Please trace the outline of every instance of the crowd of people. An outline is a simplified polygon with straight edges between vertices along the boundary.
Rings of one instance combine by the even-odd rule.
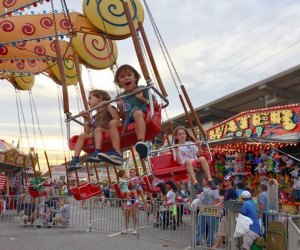
[[[68,168],[68,172],[75,171],[81,168],[80,155],[86,139],[92,138],[96,149],[88,156],[87,161],[96,163],[105,162],[116,165],[122,165],[123,161],[120,140],[120,127],[135,122],[135,131],[137,139],[135,146],[141,160],[148,157],[148,148],[144,141],[146,132],[145,114],[150,104],[148,90],[141,91],[142,86],[138,86],[140,75],[131,65],[122,65],[115,74],[115,82],[125,91],[117,97],[128,96],[117,101],[117,107],[105,103],[111,99],[108,93],[102,90],[90,90],[88,101],[90,108],[96,108],[96,115],[92,116],[89,112],[84,111],[80,113],[84,120],[84,132],[79,136],[75,146],[74,156]],[[198,208],[203,205],[224,207],[224,202],[231,200],[244,200],[240,212],[245,216],[249,217],[253,222],[248,233],[243,236],[243,249],[249,249],[257,237],[264,236],[267,220],[263,212],[269,211],[268,204],[267,186],[262,183],[259,195],[256,189],[247,190],[242,180],[235,177],[245,171],[246,166],[242,155],[235,156],[237,164],[224,164],[233,157],[228,156],[224,163],[222,173],[226,173],[219,185],[213,180],[209,164],[203,155],[200,142],[192,137],[186,128],[180,126],[174,129],[174,135],[173,156],[175,161],[185,167],[193,188],[198,195],[196,199],[192,201],[192,207]],[[167,212],[169,218],[162,221],[172,221],[172,229],[175,230],[183,221],[184,204],[189,202],[189,192],[186,186],[170,181],[165,181],[163,176],[154,176],[151,185],[159,188],[158,196],[146,191],[145,183],[139,178],[135,169],[130,169],[128,174],[126,170],[122,169],[117,172],[118,182],[114,188],[109,184],[101,185],[101,194],[94,199],[96,204],[101,201],[101,207],[105,208],[108,200],[119,194],[125,201],[123,206],[124,226],[121,233],[128,234],[130,218],[132,218],[133,229],[131,233],[136,234],[138,209],[143,208],[149,216],[152,211],[155,215],[153,217],[155,224],[159,219],[159,211]],[[22,220],[25,224],[32,223],[39,219],[38,226],[47,225],[57,225],[68,226],[71,218],[70,206],[66,197],[70,194],[66,183],[58,180],[50,181],[41,177],[41,172],[37,171],[31,182],[32,187],[42,194],[37,200],[26,194],[22,193],[20,198],[17,202],[17,208],[21,215]],[[224,246],[224,241],[228,233],[227,231],[228,219],[225,211],[219,221],[213,216],[199,214],[196,222],[197,226],[195,245],[220,248]],[[256,164],[262,168],[267,161],[272,170],[277,171],[279,165],[272,165],[265,153],[261,152],[256,158],[249,155],[247,160]],[[109,131],[113,149],[107,152],[102,151],[103,133]],[[195,169],[200,168],[205,172],[205,178],[203,182],[196,178]],[[158,110],[159,106],[154,96],[152,97],[154,109]],[[85,200],[82,200],[82,207],[86,207]],[[258,222],[261,217],[263,228]],[[217,163],[221,166],[221,158]],[[0,194],[4,194],[2,189]],[[257,168],[257,172],[261,170]]]
[[[196,188],[195,183],[191,182],[191,188],[198,193],[196,199],[192,201],[190,190],[186,184],[179,184],[172,181],[167,182],[154,176],[153,185],[159,187],[159,192],[155,194],[145,192],[145,188],[142,179],[138,177],[135,169],[129,169],[128,172],[122,169],[118,171],[119,180],[118,185],[122,194],[124,195],[124,203],[116,202],[119,198],[113,185],[109,183],[100,184],[101,194],[93,198],[95,205],[101,204],[102,209],[117,205],[122,207],[124,222],[121,231],[124,235],[130,232],[137,234],[137,217],[141,208],[147,215],[147,219],[153,212],[153,223],[159,226],[163,223],[163,227],[165,230],[164,220],[160,221],[160,216],[169,216],[168,223],[172,222],[172,225],[180,226],[184,221],[182,215],[192,213],[189,209],[194,208],[198,209],[203,205],[224,207],[224,202],[229,200],[240,201],[244,201],[240,212],[251,219],[254,223],[250,226],[250,230],[243,238],[243,249],[249,249],[258,236],[266,237],[267,220],[267,216],[265,212],[269,212],[268,201],[268,186],[263,183],[259,186],[259,192],[255,189],[247,189],[243,182],[235,183],[233,175],[225,175],[220,183],[216,183],[209,180],[209,175],[203,180],[203,184],[198,178],[197,182],[201,188]],[[69,205],[70,195],[66,183],[59,180],[49,180],[41,178],[39,172],[37,172],[37,179],[32,177],[33,188],[44,194],[43,197],[33,198],[27,193],[28,190],[20,189],[15,204],[21,219],[24,224],[34,224],[38,226],[47,226],[60,225],[66,227],[70,224],[71,216],[70,203]],[[224,247],[225,241],[228,236],[228,219],[226,209],[221,217],[199,214],[196,221],[196,230],[195,245],[220,248]],[[133,230],[129,230],[131,221]],[[177,227],[172,227],[174,231]],[[41,182],[46,185],[40,185]]]

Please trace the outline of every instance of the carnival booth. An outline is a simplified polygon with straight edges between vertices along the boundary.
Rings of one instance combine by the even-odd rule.
[[[266,183],[272,178],[276,179],[279,185],[279,202],[282,204],[284,209],[291,209],[295,211],[299,208],[300,202],[300,150],[299,146],[300,132],[300,104],[289,105],[246,111],[238,114],[214,126],[208,130],[208,134],[210,141],[210,145],[214,160],[212,165],[216,175],[221,178],[225,174],[232,174],[234,183],[242,182],[256,194],[260,185]]]
[[[0,195],[12,194],[16,194],[18,188],[20,184],[20,174],[22,169],[24,165],[25,157],[23,153],[19,149],[14,147],[9,143],[1,139],[0,140]],[[5,209],[5,205],[8,208],[13,208],[16,204],[11,200],[5,200],[3,195],[0,199],[0,213]]]

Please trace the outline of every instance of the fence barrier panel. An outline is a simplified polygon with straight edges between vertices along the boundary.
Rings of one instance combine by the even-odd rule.
[[[225,209],[217,206],[203,206],[193,207],[188,203],[167,204],[160,202],[148,203],[146,207],[142,202],[139,206],[133,206],[126,208],[124,200],[114,198],[108,199],[101,197],[93,197],[89,199],[80,201],[75,200],[72,196],[53,196],[39,197],[35,199],[28,195],[11,195],[9,196],[0,196],[0,227],[5,226],[52,227],[79,228],[88,232],[95,230],[103,230],[119,234],[124,233],[135,234],[137,238],[150,237],[172,242],[188,246],[192,249],[238,249],[241,242],[233,237],[235,226],[235,219],[237,215],[237,210],[228,208]],[[300,215],[293,215],[281,213],[270,212],[262,214],[262,230],[261,245],[268,248],[273,240],[288,250],[300,249]]]

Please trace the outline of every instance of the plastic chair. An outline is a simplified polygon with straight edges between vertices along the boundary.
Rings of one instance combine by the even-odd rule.
[[[146,126],[146,130],[145,141],[153,140],[161,131],[161,109],[154,111],[154,114],[151,120],[149,120],[150,114],[150,109],[148,109],[145,118],[146,122],[147,120]],[[121,149],[129,148],[134,145],[137,141],[135,130],[135,123],[129,123],[126,128],[125,134],[122,135],[123,127],[120,127],[119,130],[121,137]],[[107,131],[103,136],[102,151],[107,151],[112,149],[111,138],[110,140],[110,135]],[[83,151],[89,154],[95,150],[93,139],[89,138],[84,141]],[[78,139],[78,135],[74,135],[76,136],[71,137],[69,142],[69,146],[70,150],[75,150],[75,145]]]

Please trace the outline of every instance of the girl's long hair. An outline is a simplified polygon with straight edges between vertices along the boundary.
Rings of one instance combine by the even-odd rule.
[[[184,126],[179,126],[175,128],[174,131],[174,135],[175,139],[174,137],[175,141],[174,139],[175,144],[178,144],[178,139],[176,138],[178,130],[181,129],[185,131],[186,135],[186,141],[190,141],[195,142],[195,139],[194,138]]]

